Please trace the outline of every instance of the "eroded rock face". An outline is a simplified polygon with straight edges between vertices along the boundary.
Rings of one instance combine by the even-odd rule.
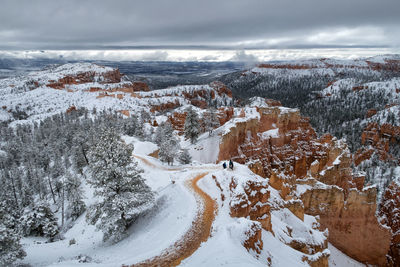
[[[186,117],[186,112],[183,113],[175,112],[173,114],[168,117],[170,118],[168,118],[174,130],[177,130],[179,135],[183,135],[184,133],[184,125]]]
[[[216,81],[217,82],[214,82],[210,83],[210,86],[217,91],[218,95],[223,96],[221,95],[226,95],[231,98],[232,98],[232,92],[224,83]]]
[[[251,250],[258,254],[260,254],[263,248],[262,233],[262,229],[259,224],[255,223],[253,223],[250,227],[250,228],[245,234],[248,238],[244,241],[243,246],[249,251]]]
[[[380,160],[386,160],[393,159],[393,156],[389,152],[389,147],[390,143],[400,143],[400,127],[385,123],[381,125],[375,123],[369,123],[363,132],[361,138],[362,144],[366,146],[370,146],[370,148],[366,148],[362,150],[357,151],[357,155],[365,155],[357,163],[361,163],[364,159],[370,159],[366,155],[367,153],[373,155],[367,151],[372,149],[379,155]]]
[[[318,138],[306,119],[301,117],[298,110],[269,106],[271,107],[258,108],[259,116],[254,118],[238,120],[222,138],[218,160],[226,160],[231,158],[236,161],[248,165],[255,173],[269,178],[269,184],[279,192],[281,197],[288,202],[287,208],[300,219],[304,219],[304,214],[319,215],[322,229],[329,228],[329,241],[345,253],[362,262],[384,266],[387,262],[386,255],[389,250],[391,239],[391,231],[380,224],[375,216],[376,206],[376,188],[363,189],[364,176],[354,174],[351,167],[352,161],[352,155],[344,142],[328,135]],[[242,198],[244,202],[232,211],[233,216],[245,216],[249,214],[250,207],[245,205],[246,198]],[[328,255],[321,255],[313,262],[309,259],[304,260],[319,267],[327,263]]]
[[[272,174],[272,170],[282,171],[289,175],[296,175],[298,178],[306,176],[311,164],[316,160],[320,161],[325,158],[327,162],[329,146],[326,143],[326,137],[322,137],[321,140],[317,140],[316,134],[309,124],[307,119],[301,117],[298,110],[292,110],[280,107],[258,108],[260,117],[236,123],[235,126],[231,128],[229,133],[222,136],[218,160],[232,159],[240,163],[253,162],[252,169],[257,170],[257,174],[261,174],[264,177],[268,177]],[[325,164],[319,168],[321,169],[326,165]],[[259,162],[256,166],[254,162]]]
[[[271,209],[270,205],[268,204],[268,200],[270,196],[270,192],[266,189],[268,188],[267,182],[257,181],[247,181],[243,187],[245,192],[235,192],[238,184],[237,185],[238,181],[232,178],[230,185],[230,189],[231,193],[234,197],[230,203],[230,213],[232,217],[248,217],[252,220],[260,222],[263,229],[272,232],[271,217],[270,213]]]
[[[175,130],[177,130],[179,135],[183,135],[184,133],[184,125],[186,117],[186,112],[174,112],[174,113],[168,116],[168,119]],[[233,108],[226,108],[224,107],[217,110],[217,116],[220,122],[220,125],[222,125],[232,118],[233,114]],[[163,110],[163,106],[158,109],[158,108],[153,111],[158,111]],[[199,121],[200,125],[203,125],[203,121],[201,118]]]
[[[355,189],[350,190],[346,199],[344,189],[335,186],[313,187],[300,196],[304,204],[305,212],[312,215],[319,215],[321,226],[329,229],[329,240],[336,247],[350,256],[360,261],[371,264],[376,264],[382,266],[386,266],[386,255],[389,250],[391,236],[391,232],[380,224],[375,217],[376,205],[376,189],[372,187],[361,192]]]
[[[328,267],[329,265],[329,261],[328,261],[330,254],[326,252],[320,252],[315,255],[305,256],[303,257],[303,261],[308,263],[311,267]]]
[[[383,195],[381,203],[379,209],[379,214],[382,219],[382,223],[389,226],[392,229],[393,235],[391,242],[389,254],[391,258],[391,264],[394,266],[400,266],[400,211],[398,207],[400,207],[400,187],[398,183],[392,182],[386,189]]]
[[[58,79],[58,81],[52,81],[50,80],[47,86],[56,89],[64,89],[65,85],[72,84],[82,84],[87,83],[94,82],[99,79],[101,83],[117,83],[121,82],[121,77],[123,76],[117,68],[113,70],[109,71],[99,74],[93,71],[83,72],[79,73],[75,75],[66,76],[62,78]]]

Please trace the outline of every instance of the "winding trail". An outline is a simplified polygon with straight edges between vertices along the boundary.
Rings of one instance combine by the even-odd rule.
[[[198,187],[197,182],[210,172],[205,172],[197,175],[190,180],[186,181],[186,186],[196,194],[197,210],[197,214],[188,231],[177,241],[166,249],[159,255],[152,258],[129,266],[133,267],[164,266],[177,266],[185,259],[189,257],[200,247],[201,243],[207,241],[210,235],[213,221],[217,212],[217,204],[211,197]],[[141,156],[134,155],[134,157],[139,159],[147,165],[156,168],[168,171],[173,171],[182,170],[182,168],[167,168],[158,166]]]

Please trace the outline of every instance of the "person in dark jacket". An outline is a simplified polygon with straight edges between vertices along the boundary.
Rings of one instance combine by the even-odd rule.
[[[222,166],[223,166],[224,169],[228,168],[227,167],[226,162],[224,162]]]
[[[233,163],[231,159],[229,162],[229,167],[232,171],[233,169]]]

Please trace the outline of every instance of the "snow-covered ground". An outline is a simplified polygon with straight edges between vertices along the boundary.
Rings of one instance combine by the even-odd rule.
[[[183,85],[160,90],[145,92],[139,91],[132,93],[123,90],[132,83],[125,81],[110,83],[105,82],[102,74],[113,71],[113,68],[86,63],[65,64],[58,67],[0,80],[0,121],[15,121],[11,124],[37,121],[65,111],[74,105],[77,109],[84,108],[91,110],[110,110],[117,111],[128,110],[132,115],[143,110],[148,111],[152,108],[167,105],[184,109],[193,100],[208,102],[210,96],[213,102],[219,104],[232,102],[232,98],[224,93],[220,93],[210,85]],[[49,85],[69,75],[75,75],[86,72],[95,73],[93,82],[74,84],[64,84],[64,88],[54,89]],[[25,111],[26,119],[13,118],[12,112]]]
[[[331,253],[331,255],[329,259],[329,266],[334,267],[334,266],[341,267],[361,267],[366,265],[364,264],[363,264],[351,258],[339,250],[330,243],[329,242],[328,247]]]
[[[116,244],[102,243],[102,233],[96,231],[95,227],[86,223],[84,213],[64,235],[66,239],[47,244],[44,239],[31,237],[22,239],[27,255],[23,262],[38,266],[118,266],[136,263],[160,254],[182,237],[192,224],[199,206],[195,196],[185,184],[189,180],[198,174],[206,171],[210,173],[198,182],[199,187],[218,202],[218,211],[212,226],[211,237],[192,255],[181,263],[181,266],[266,266],[270,257],[273,266],[308,266],[302,259],[304,254],[285,244],[284,239],[288,237],[284,232],[288,224],[292,225],[294,238],[302,238],[313,237],[318,244],[324,238],[323,233],[312,229],[310,225],[315,223],[315,218],[307,215],[304,222],[295,217],[288,209],[273,212],[272,224],[275,235],[262,229],[262,239],[264,243],[264,248],[260,255],[247,250],[243,245],[245,233],[252,221],[245,218],[234,218],[230,216],[229,199],[222,200],[220,191],[212,177],[213,174],[220,181],[223,188],[229,188],[228,183],[232,177],[238,177],[239,181],[244,182],[248,179],[263,179],[250,171],[246,166],[237,164],[234,170],[222,170],[220,166],[198,162],[191,165],[169,167],[158,160],[145,155],[155,150],[157,146],[149,142],[142,142],[135,138],[124,136],[124,140],[128,143],[132,143],[135,147],[134,153],[139,155],[147,161],[138,160],[139,165],[144,171],[143,176],[147,182],[157,193],[157,206],[150,212],[140,219],[130,228],[128,237]],[[359,266],[358,263],[343,254],[332,246],[330,246],[331,255],[330,262],[334,266]],[[271,200],[277,203],[281,200],[278,193],[271,188]],[[86,188],[88,204],[91,200],[91,188]],[[69,244],[74,239],[76,244]],[[348,263],[354,265],[342,265]]]
[[[23,240],[24,246],[28,255],[23,261],[36,266],[68,266],[79,264],[77,257],[84,254],[92,258],[92,264],[85,263],[85,266],[119,266],[123,264],[131,264],[158,255],[182,236],[190,226],[196,214],[196,200],[185,185],[185,181],[193,176],[196,171],[190,172],[183,170],[168,172],[155,168],[151,168],[139,161],[139,167],[144,169],[143,177],[145,177],[148,185],[157,192],[157,207],[135,223],[130,229],[130,236],[117,244],[102,243],[102,233],[96,231],[95,227],[86,223],[84,214],[77,220],[73,227],[64,234],[66,240],[50,243],[46,243],[37,238],[27,238]],[[68,245],[71,239],[75,239],[76,244]],[[139,143],[137,147],[145,145]],[[37,245],[38,240],[43,243]],[[171,184],[172,179],[176,182]]]

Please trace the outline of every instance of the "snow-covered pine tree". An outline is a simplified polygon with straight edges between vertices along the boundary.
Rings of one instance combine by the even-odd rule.
[[[179,157],[179,161],[183,164],[187,164],[191,163],[192,159],[191,155],[189,154],[188,149],[182,149],[184,150],[180,153]]]
[[[73,164],[76,170],[80,172],[82,172],[82,168],[88,165],[88,160],[87,156],[90,143],[89,139],[90,133],[87,133],[87,128],[85,132],[84,129],[77,129],[72,141],[72,146]]]
[[[161,134],[162,132],[161,140],[159,146],[159,157],[161,161],[168,162],[168,164],[173,164],[174,160],[177,156],[180,148],[179,149],[179,144],[178,140],[174,135],[172,125],[168,122],[166,122],[162,127]]]
[[[89,155],[89,165],[92,175],[88,182],[95,188],[95,195],[99,197],[99,201],[88,209],[87,219],[91,224],[95,224],[100,221],[96,227],[104,232],[103,241],[110,240],[117,242],[126,236],[126,231],[135,219],[154,205],[154,194],[146,184],[137,167],[137,163],[132,163],[131,158],[133,147],[125,144],[120,138],[113,128],[107,128],[102,130],[95,145],[91,149]]]
[[[140,121],[142,124],[147,123],[151,123],[151,117],[150,113],[144,110],[142,110],[140,116]]]
[[[205,130],[209,132],[209,136],[211,136],[214,129],[220,126],[220,123],[215,109],[214,108],[210,108],[210,109],[206,111],[203,118],[205,129]]]
[[[24,214],[21,219],[22,233],[26,236],[33,235],[49,237],[52,242],[54,238],[59,232],[57,220],[47,203],[43,202],[44,203],[40,203],[32,208],[28,207],[25,210]]]
[[[68,172],[67,171],[65,182],[65,189],[67,197],[68,203],[66,214],[67,219],[72,219],[73,221],[77,219],[85,210],[86,208],[85,204],[82,199],[83,199],[83,191],[81,187],[81,180],[79,177],[72,175]]]
[[[6,202],[0,203],[0,266],[9,266],[13,264],[17,259],[21,259],[26,256],[26,254],[22,247],[20,243],[20,237],[17,233],[15,228],[15,219],[10,215],[6,206]]]
[[[192,107],[190,106],[186,111],[187,115],[186,116],[184,127],[184,133],[186,138],[190,140],[192,144],[196,142],[197,139],[200,132],[200,126],[198,114],[194,111]]]
[[[160,145],[163,139],[164,131],[164,123],[162,124],[160,124],[156,129],[154,134],[153,141],[154,142],[159,145]]]
[[[124,120],[124,133],[130,136],[136,136],[138,133],[139,123],[138,119],[136,115],[133,115],[129,118]]]

